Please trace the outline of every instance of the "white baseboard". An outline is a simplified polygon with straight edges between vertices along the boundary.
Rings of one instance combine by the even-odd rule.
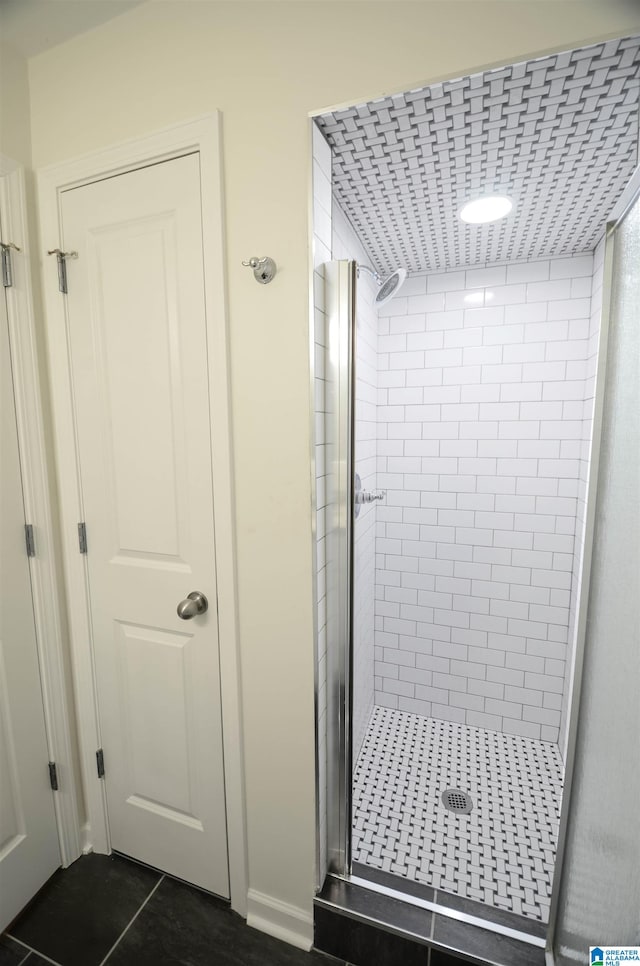
[[[302,909],[249,888],[247,899],[247,924],[252,927],[308,952],[311,948],[313,943],[313,918],[312,914]]]

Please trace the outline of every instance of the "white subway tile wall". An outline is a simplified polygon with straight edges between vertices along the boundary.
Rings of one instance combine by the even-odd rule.
[[[314,420],[315,485],[316,489],[316,543],[315,548],[317,685],[318,747],[317,752],[318,784],[319,865],[318,876],[323,880],[327,867],[326,841],[327,827],[326,770],[327,766],[327,617],[326,528],[327,506],[326,428],[325,385],[328,328],[325,310],[325,286],[322,265],[331,259],[331,212],[332,206],[331,183],[331,150],[318,129],[314,125],[312,146],[313,158],[313,254],[314,276],[313,287],[314,309]]]
[[[352,752],[355,760],[360,751],[373,709],[374,699],[374,636],[377,503],[362,504],[354,525],[353,646]],[[369,274],[363,272],[357,280],[356,295],[356,339],[355,432],[355,472],[360,475],[363,490],[375,490],[377,486],[377,392],[378,316],[374,304],[377,286]],[[369,265],[369,259],[340,206],[334,205],[332,255],[334,259],[352,259],[361,264]]]
[[[375,704],[557,743],[566,688],[571,600],[576,549],[575,538],[590,429],[585,414],[585,383],[597,349],[598,320],[591,312],[592,255],[578,256],[446,273],[411,276],[399,296],[381,309],[379,321],[377,486],[387,490],[387,501],[378,507],[376,553]]]

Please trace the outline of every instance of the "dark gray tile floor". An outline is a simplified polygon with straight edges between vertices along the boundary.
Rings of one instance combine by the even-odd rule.
[[[152,870],[117,856],[88,855],[80,859],[67,869],[58,871],[0,939],[0,966],[174,966],[341,966],[337,961],[316,952],[306,953],[251,928],[222,901]]]

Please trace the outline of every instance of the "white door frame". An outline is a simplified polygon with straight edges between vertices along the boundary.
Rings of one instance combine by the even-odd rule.
[[[72,696],[68,691],[62,607],[62,590],[57,569],[54,516],[51,497],[51,483],[47,460],[32,284],[35,264],[28,233],[27,201],[24,169],[16,162],[0,154],[0,206],[2,213],[3,243],[14,243],[21,251],[11,250],[13,285],[6,290],[20,465],[26,523],[31,523],[34,532],[35,556],[29,557],[29,564],[48,754],[57,767],[59,790],[53,794],[62,864],[67,866],[81,855],[81,820],[78,809],[78,779],[74,766],[73,740],[70,727]]]
[[[212,453],[216,454],[212,467],[214,496],[223,741],[231,904],[234,910],[246,917],[247,887],[247,866],[236,585],[232,448],[229,395],[227,313],[226,309],[220,120],[217,112],[91,154],[42,169],[37,173],[38,197],[43,255],[43,290],[62,524],[62,537],[81,754],[91,847],[98,852],[110,852],[104,781],[97,779],[95,751],[101,747],[96,685],[91,641],[86,557],[79,553],[77,523],[84,520],[70,369],[66,300],[58,288],[56,260],[45,255],[48,250],[65,247],[61,231],[61,195],[63,191],[196,151],[200,154],[205,300],[206,305]]]

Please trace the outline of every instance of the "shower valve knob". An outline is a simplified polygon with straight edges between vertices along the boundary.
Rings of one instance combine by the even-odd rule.
[[[356,491],[356,503],[372,503],[376,501],[383,501],[386,497],[386,490],[375,492],[363,490]]]

